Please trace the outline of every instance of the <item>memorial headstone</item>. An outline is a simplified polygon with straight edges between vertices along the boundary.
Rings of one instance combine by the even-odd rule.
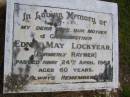
[[[117,5],[116,3],[112,3],[94,0],[7,0],[7,16],[6,25],[5,48],[4,75],[4,93],[13,93],[36,92],[44,92],[67,91],[77,91],[86,90],[105,89],[109,89],[118,88],[118,16]]]

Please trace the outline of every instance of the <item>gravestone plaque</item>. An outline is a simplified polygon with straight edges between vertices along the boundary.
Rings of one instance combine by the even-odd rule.
[[[44,92],[67,91],[71,91],[103,89],[107,89],[118,88],[118,19],[117,4],[94,0],[7,0],[7,10],[6,31],[5,42],[4,81],[4,93],[13,93],[36,92]]]

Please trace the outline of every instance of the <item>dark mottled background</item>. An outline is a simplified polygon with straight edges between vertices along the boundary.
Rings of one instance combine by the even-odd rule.
[[[6,10],[5,12],[6,7],[5,2],[4,0],[0,0],[0,97],[130,97],[130,0],[103,0],[105,1],[114,2],[118,3],[119,9],[119,39],[120,63],[120,73],[119,71],[120,77],[120,85],[119,89],[115,90],[113,90],[110,92],[104,90],[96,91],[88,91],[70,92],[66,92],[48,93],[37,93],[19,94],[12,94],[4,95],[2,94],[3,80],[3,72],[4,50],[4,46],[5,28],[5,20]]]

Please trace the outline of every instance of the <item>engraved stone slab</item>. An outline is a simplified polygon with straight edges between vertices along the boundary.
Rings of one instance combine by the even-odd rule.
[[[44,0],[7,0],[7,13],[6,30],[5,43],[4,82],[4,93],[13,93],[36,92],[44,92],[67,91],[89,90],[102,89],[107,89],[118,88],[118,19],[117,4],[94,0]]]

